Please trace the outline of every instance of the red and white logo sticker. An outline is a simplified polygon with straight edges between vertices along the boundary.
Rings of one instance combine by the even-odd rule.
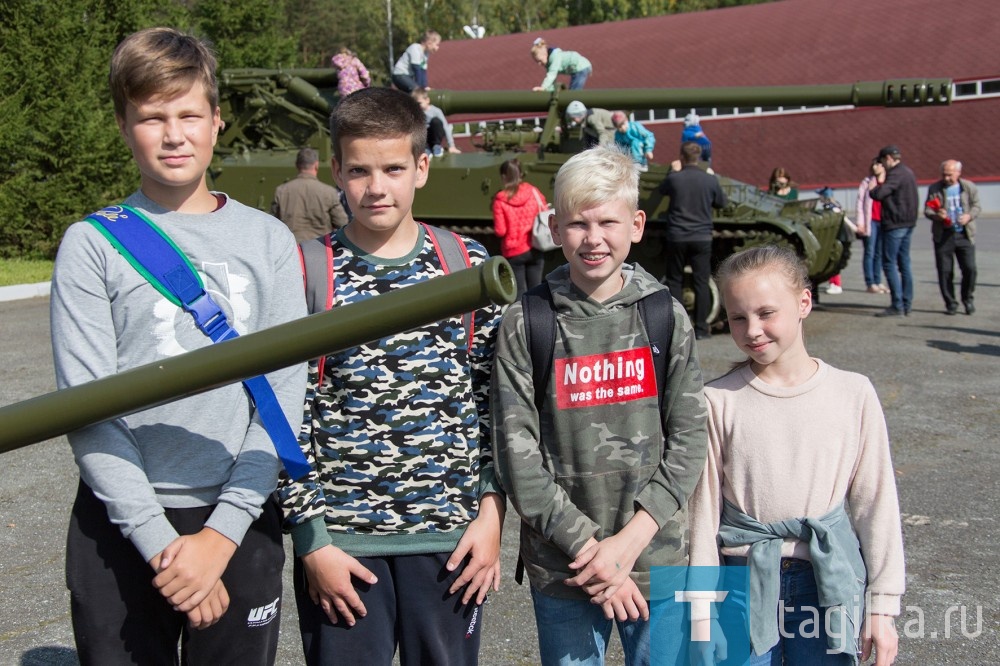
[[[555,360],[555,380],[558,409],[563,409],[620,403],[658,395],[651,351],[648,346],[629,350]]]

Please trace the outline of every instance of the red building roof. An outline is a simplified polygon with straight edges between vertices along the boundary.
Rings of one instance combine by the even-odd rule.
[[[1000,78],[1000,30],[996,0],[969,0],[945,6],[937,0],[898,0],[889,3],[866,0],[787,0],[765,4],[469,40],[445,41],[431,60],[430,79],[434,88],[464,90],[529,89],[540,82],[545,72],[531,60],[529,49],[534,38],[544,36],[549,45],[582,52],[595,67],[586,89],[800,85],[915,77],[965,79]],[[713,165],[719,173],[752,183],[765,184],[773,166],[785,166],[803,186],[857,184],[881,146],[894,142],[922,182],[936,180],[941,159],[953,157],[964,162],[964,175],[979,180],[1000,179],[1000,140],[991,132],[1000,114],[1000,98],[987,98],[936,108],[908,109],[867,108],[804,114],[712,119],[702,114],[702,127],[713,142]],[[655,162],[667,162],[675,158],[682,124],[675,122],[646,124],[658,137]]]

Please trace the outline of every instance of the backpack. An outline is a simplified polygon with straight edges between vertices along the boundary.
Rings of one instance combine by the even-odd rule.
[[[556,317],[551,291],[546,280],[539,285],[526,291],[521,299],[526,341],[532,365],[532,376],[536,409],[540,411],[543,396],[551,371],[555,347]],[[667,376],[668,357],[674,324],[672,297],[667,289],[660,289],[638,301],[639,314],[650,342],[658,393],[658,403],[661,415],[665,397],[668,393]]]
[[[307,303],[309,313],[312,314],[332,309],[335,292],[335,277],[331,239],[331,234],[299,243],[299,251]],[[471,263],[466,246],[458,234],[424,223],[420,223],[434,247],[445,274],[471,267]],[[462,319],[467,341],[467,348],[471,351],[473,338],[474,312],[463,313]],[[322,379],[326,356],[318,358],[320,382]]]

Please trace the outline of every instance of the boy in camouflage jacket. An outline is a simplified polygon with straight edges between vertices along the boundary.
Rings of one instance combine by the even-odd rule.
[[[641,239],[646,216],[638,207],[638,172],[631,159],[613,147],[597,147],[575,156],[560,169],[555,180],[555,214],[549,223],[568,263],[546,276],[556,314],[554,359],[544,396],[536,404],[531,355],[527,347],[521,303],[514,304],[505,312],[498,335],[491,387],[491,406],[498,477],[522,520],[520,554],[531,583],[542,664],[556,664],[569,658],[602,660],[613,622],[617,621],[628,664],[649,663],[649,588],[650,566],[687,564],[686,503],[704,465],[707,447],[706,408],[693,328],[682,306],[673,299],[674,323],[668,359],[668,397],[660,408],[650,345],[636,303],[664,286],[638,265],[624,264],[631,245]]]
[[[500,307],[491,306],[475,311],[471,332],[455,317],[326,356],[322,374],[316,362],[310,364],[300,445],[315,469],[303,482],[282,482],[279,491],[296,554],[295,589],[306,664],[391,664],[397,644],[401,665],[475,663],[478,654],[483,600],[499,582],[499,547],[505,502],[493,477],[487,393]],[[330,119],[334,177],[354,213],[352,222],[330,235],[334,308],[446,274],[430,234],[412,216],[413,197],[429,176],[424,112],[410,95],[388,88],[363,88],[340,101]],[[488,257],[481,243],[460,237],[471,264],[480,264]]]

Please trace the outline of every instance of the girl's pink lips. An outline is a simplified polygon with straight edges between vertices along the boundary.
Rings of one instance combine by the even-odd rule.
[[[748,343],[746,346],[750,351],[755,352],[759,352],[766,348],[770,343],[769,341],[762,341],[764,342]]]

